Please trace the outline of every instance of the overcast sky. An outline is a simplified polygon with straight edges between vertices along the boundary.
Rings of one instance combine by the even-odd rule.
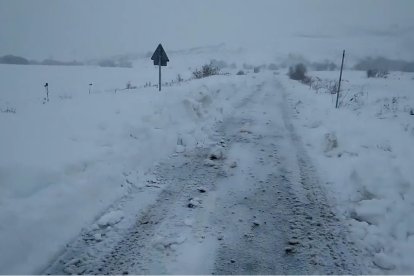
[[[172,0],[39,0],[0,0],[0,55],[14,54],[36,59],[52,57],[58,59],[80,59],[133,52],[152,51],[160,41],[168,49],[180,49],[222,43],[232,47],[259,48],[268,45],[276,46],[287,38],[314,39],[337,39],[355,48],[377,49],[381,53],[383,47],[385,52],[398,57],[414,58],[414,0],[341,0],[288,0],[284,1],[272,0]],[[284,47],[290,47],[286,41]]]

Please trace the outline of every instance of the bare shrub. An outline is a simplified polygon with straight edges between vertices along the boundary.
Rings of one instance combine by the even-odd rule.
[[[312,81],[311,80],[307,75],[306,77],[307,70],[305,65],[301,63],[300,63],[291,68],[290,66],[289,70],[288,75],[290,79],[296,80],[306,84],[308,84]]]
[[[310,88],[316,91],[316,93],[323,93],[336,94],[338,89],[338,82],[335,80],[323,80],[317,77],[312,77],[309,82]]]
[[[243,70],[239,70],[236,74],[237,75],[245,75],[245,72]]]
[[[197,69],[193,72],[193,76],[195,79],[199,79],[215,75],[217,75],[220,73],[220,69],[216,67],[210,63],[210,64],[203,65],[201,69]]]
[[[288,74],[291,79],[296,80],[300,80],[298,81],[305,79],[307,70],[306,71],[306,67],[302,64],[298,64],[294,67],[290,67],[289,69],[289,73]]]
[[[137,86],[132,85],[131,82],[132,81],[128,81],[126,85],[125,89],[137,89]]]
[[[180,74],[178,74],[176,79],[178,83],[185,81],[184,80]]]
[[[10,113],[14,114],[16,113],[16,109],[11,107],[5,107],[7,108],[2,109],[4,108],[0,109],[1,114],[2,113]]]
[[[362,87],[361,90],[358,92],[347,93],[343,95],[339,94],[341,95],[341,99],[339,105],[339,106],[344,107],[346,107],[353,110],[359,110],[363,105],[364,107],[367,94],[363,89]]]

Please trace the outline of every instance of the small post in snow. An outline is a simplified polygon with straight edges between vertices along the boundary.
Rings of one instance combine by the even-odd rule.
[[[342,76],[343,67],[345,54],[345,50],[343,50],[342,62],[341,64],[340,75],[338,87],[337,94],[336,104],[336,108],[338,108],[339,95],[340,91]]]
[[[91,94],[91,89],[93,84],[91,82],[89,85],[89,94]]]
[[[45,99],[48,103],[49,101],[49,94],[48,87],[48,83],[45,83],[44,88],[45,86],[46,94],[46,99]]]

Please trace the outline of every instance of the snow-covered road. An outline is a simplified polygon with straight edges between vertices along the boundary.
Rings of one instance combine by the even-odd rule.
[[[286,96],[287,92],[276,78],[265,79],[235,106],[231,114],[216,124],[215,132],[211,133],[214,144],[201,146],[187,151],[178,149],[177,153],[157,165],[153,170],[154,180],[147,186],[155,192],[149,195],[148,206],[133,213],[134,195],[123,198],[118,204],[118,209],[130,209],[121,215],[115,212],[108,212],[106,219],[96,222],[98,226],[85,229],[44,272],[55,274],[85,273],[90,274],[263,274],[319,273],[324,274],[359,274],[364,272],[362,251],[353,243],[347,230],[332,210],[329,200],[319,184],[318,176],[306,151],[290,120],[292,115]],[[126,221],[135,221],[132,226],[124,229],[116,225],[122,219]]]

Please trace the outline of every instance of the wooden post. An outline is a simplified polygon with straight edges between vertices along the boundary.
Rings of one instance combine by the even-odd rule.
[[[90,82],[89,87],[89,95],[91,92],[92,82],[91,84]]]
[[[341,64],[340,75],[337,94],[336,104],[336,108],[338,108],[339,95],[340,91],[341,83],[342,76],[343,66],[345,54],[345,50],[343,50],[342,62]]]
[[[159,55],[159,91],[161,91],[161,55]]]
[[[48,94],[49,96],[48,87],[48,83],[45,83],[44,88],[45,86],[46,94],[46,101],[49,102],[49,98]]]

